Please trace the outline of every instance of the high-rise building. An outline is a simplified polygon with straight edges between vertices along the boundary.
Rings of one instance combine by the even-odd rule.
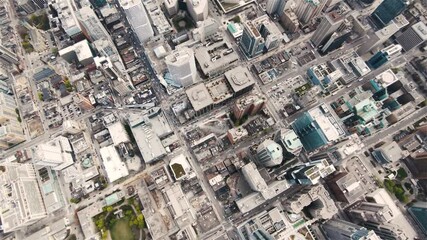
[[[393,213],[389,207],[387,205],[383,204],[374,203],[368,202],[361,202],[347,210],[349,215],[352,219],[352,221],[361,222],[365,222],[367,221],[379,223],[384,223],[388,222],[394,218]]]
[[[6,65],[15,65],[19,63],[19,61],[16,54],[15,54],[11,51],[2,45],[0,45],[0,62]]]
[[[154,32],[149,19],[148,15],[144,6],[140,0],[120,0],[119,2],[122,7],[125,11],[126,17],[134,32],[137,36],[140,42],[145,42],[149,39],[154,36]]]
[[[249,57],[253,57],[258,55],[262,53],[264,49],[265,45],[265,41],[262,37],[255,25],[251,22],[245,22],[243,23],[244,27],[243,32],[240,42],[240,45],[243,49],[244,51]]]
[[[324,12],[328,12],[332,10],[338,3],[342,2],[342,0],[327,0],[325,6],[323,10]]]
[[[7,149],[11,145],[17,144],[21,142],[25,141],[25,136],[23,133],[22,128],[18,120],[18,115],[16,112],[16,104],[13,96],[8,95],[4,92],[0,92],[0,149]]]
[[[18,7],[25,11],[28,14],[30,14],[36,11],[37,10],[37,6],[30,0],[19,0],[18,2],[17,0]]]
[[[296,14],[300,22],[304,25],[310,22],[318,16],[321,12],[327,2],[326,0],[300,0],[295,11]]]
[[[323,45],[328,38],[331,37],[332,34],[338,30],[338,29],[342,24],[344,20],[344,14],[341,13],[337,11],[333,11],[328,13],[327,12],[314,33],[311,38],[311,42],[312,42],[314,46],[318,46]]]
[[[281,39],[281,33],[277,26],[273,23],[267,15],[263,15],[253,20],[244,23],[244,28],[240,43],[240,45],[248,57],[254,57],[260,54],[264,51],[268,51],[278,47],[280,43]]]
[[[283,151],[281,146],[277,143],[269,139],[267,139],[262,143],[258,146],[257,153],[257,157],[260,163],[267,167],[271,167],[275,166],[280,165],[283,160]]]
[[[47,1],[45,0],[32,0],[33,2],[38,8],[43,9],[47,7]]]
[[[60,136],[48,142],[40,144],[32,150],[34,155],[33,160],[35,165],[52,167],[53,170],[58,171],[63,169],[73,164],[74,162],[72,154],[74,154],[70,144],[68,138]]]
[[[61,0],[53,0],[50,6],[56,10],[58,14],[58,19],[60,20],[61,26],[65,33],[71,38],[76,41],[80,41],[80,40],[84,39],[84,34],[83,36],[82,30],[78,21],[76,17],[76,11],[73,9],[77,9],[77,7],[74,2],[75,1]]]
[[[245,116],[254,115],[258,113],[265,105],[266,98],[264,96],[257,94],[252,94],[245,97],[241,98],[237,100],[236,101],[233,107],[233,112],[234,116],[236,119],[240,119],[244,117]]]
[[[278,143],[283,149],[285,151],[284,156],[287,159],[289,159],[299,155],[303,147],[301,142],[299,138],[296,134],[292,129],[281,129],[274,134],[274,141]]]
[[[360,226],[353,223],[338,219],[331,219],[320,226],[327,237],[327,239],[340,240],[355,240],[353,239],[362,240],[382,240],[372,231],[370,231],[365,228]]]
[[[164,0],[164,4],[167,11],[170,16],[171,16],[175,15],[178,11],[179,7],[178,9],[178,0]]]
[[[276,14],[280,16],[283,14],[285,7],[287,3],[287,0],[267,0],[266,11],[270,16],[272,16]]]
[[[165,61],[172,80],[178,85],[184,87],[190,86],[197,81],[197,71],[195,61],[194,53],[192,49],[188,48],[181,48],[174,51],[169,55],[165,57]]]
[[[208,16],[208,0],[188,0],[186,1],[187,5],[187,8],[190,15],[193,19],[195,22],[202,21],[206,20]]]
[[[328,176],[336,170],[334,166],[330,164],[326,159],[322,159],[303,164],[305,165],[296,166],[288,170],[285,175],[286,178],[290,183],[306,185],[310,185],[317,184],[319,180]]]
[[[79,9],[77,14],[77,18],[80,24],[83,33],[90,42],[96,41],[102,39],[106,40],[109,36],[107,32],[91,7],[87,6],[85,6],[80,9]]]
[[[402,48],[402,46],[400,45],[395,45],[393,44],[385,48],[378,52],[374,55],[366,62],[369,67],[373,69],[379,68],[381,66],[391,59],[392,57],[397,55],[401,52]]]
[[[423,42],[427,40],[427,27],[425,23],[420,21],[414,24],[400,35],[396,38],[396,40],[402,47],[405,51],[408,51],[422,44]]]
[[[403,16],[402,18],[395,19],[400,21],[393,21],[389,24],[383,28],[379,30],[372,33],[368,33],[366,36],[366,41],[361,45],[360,46],[357,51],[358,55],[362,56],[372,50],[378,49],[381,45],[397,32],[409,23]]]
[[[372,19],[375,24],[376,25],[380,28],[382,28],[389,24],[390,22],[405,10],[408,5],[408,1],[406,0],[383,0],[383,1],[374,11],[371,16]]]
[[[47,216],[46,209],[42,197],[40,188],[37,179],[36,172],[32,164],[5,163],[0,165],[1,169],[0,174],[0,218],[2,225],[2,230],[7,233],[20,229],[30,225]]]
[[[295,13],[292,11],[288,9],[284,11],[284,12],[280,17],[280,22],[284,29],[289,32],[294,33],[298,28],[299,24],[298,19]]]
[[[415,221],[425,235],[427,235],[427,224],[426,220],[427,212],[427,202],[417,202],[412,205],[412,206],[408,208],[408,211]]]

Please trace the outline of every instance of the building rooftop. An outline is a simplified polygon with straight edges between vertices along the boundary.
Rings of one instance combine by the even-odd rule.
[[[402,149],[400,147],[395,141],[392,142],[384,145],[374,150],[373,155],[375,159],[381,163],[385,163],[396,162],[403,158],[405,156]]]
[[[132,132],[134,136],[139,149],[145,162],[148,163],[157,160],[165,155],[166,155],[166,151],[160,140],[159,133],[164,133],[164,131],[170,132],[170,128],[162,113],[150,117],[147,115],[142,115],[133,113],[128,116],[129,125],[131,126]]]
[[[410,214],[414,219],[425,235],[426,233],[427,235],[427,203],[425,202],[417,202],[407,209]]]
[[[47,216],[46,210],[44,204],[33,165],[31,164],[6,163],[1,165],[5,169],[0,172],[0,219],[2,223],[2,228],[5,233],[10,232],[21,228]]]
[[[127,132],[126,131],[123,124],[119,121],[114,123],[113,124],[108,126],[108,130],[109,132],[114,145],[115,146],[116,146],[122,143],[126,143],[130,142],[130,139]]]
[[[58,51],[59,55],[62,56],[70,52],[75,52],[76,55],[78,60],[81,61],[88,59],[93,58],[93,54],[88,41],[86,40],[82,40],[82,41],[75,43],[75,44],[60,50]]]
[[[340,126],[339,126],[337,121],[335,120],[333,116],[326,116],[322,111],[320,108],[316,107],[308,111],[308,112],[313,119],[315,121],[316,121],[322,131],[329,142],[338,140],[344,133]]]
[[[212,105],[214,102],[208,90],[205,85],[205,84],[201,83],[188,88],[186,91],[187,96],[190,101],[191,105],[192,105],[194,110],[197,111],[201,110],[207,107]]]
[[[292,153],[297,150],[302,148],[303,146],[297,134],[291,129],[290,129],[284,133],[282,139],[286,149],[288,150],[288,152]]]
[[[73,164],[74,164],[73,155],[72,156],[73,151],[70,142],[66,137],[60,136],[45,143],[39,144],[33,151],[33,160],[35,165],[46,166],[51,166],[55,171],[61,170]]]
[[[194,51],[195,53],[195,57],[204,75],[208,76],[217,74],[226,69],[229,69],[233,64],[235,62],[239,60],[238,54],[234,51],[228,54],[224,54],[227,49],[232,49],[232,45],[224,40],[219,42],[214,43],[208,46],[205,45],[196,47]],[[220,56],[220,58],[216,58],[215,62],[212,60],[214,55]]]
[[[191,174],[191,167],[186,158],[184,154],[180,154],[172,159],[171,160],[169,164],[170,168],[171,168],[173,173],[176,180],[179,180],[186,177],[190,172]]]
[[[116,149],[113,145],[111,145],[107,147],[102,147],[100,150],[101,157],[103,162],[104,168],[107,174],[110,183],[111,183],[123,177],[125,177],[129,175],[129,173],[126,165],[121,159]]]
[[[353,203],[362,197],[366,192],[362,186],[361,182],[357,180],[353,174],[345,172],[340,172],[327,181],[327,182],[337,199],[341,201],[345,201],[349,203]]]
[[[225,76],[234,92],[236,93],[255,84],[255,79],[254,81],[253,77],[247,68],[241,66],[237,66],[237,67],[230,70],[224,73]]]

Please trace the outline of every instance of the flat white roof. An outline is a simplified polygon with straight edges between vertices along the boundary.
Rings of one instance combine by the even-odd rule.
[[[113,145],[111,145],[106,147],[102,147],[100,150],[101,157],[103,161],[104,168],[107,174],[110,183],[115,181],[123,177],[125,177],[129,175],[129,173],[126,165],[121,159],[116,149]]]
[[[83,40],[79,42],[78,42],[73,45],[60,50],[58,52],[60,56],[61,56],[70,52],[73,51],[76,53],[78,60],[83,60],[88,59],[93,57],[93,55],[89,45],[89,43],[87,40]]]
[[[120,121],[119,121],[115,123],[109,126],[108,125],[108,130],[111,136],[114,146],[116,146],[120,144],[121,143],[125,143],[130,142],[130,140],[128,135],[123,125]]]
[[[325,116],[319,107],[317,107],[308,111],[312,118],[316,121],[328,140],[329,141],[334,141],[338,139],[339,139],[340,135],[339,131],[334,126],[329,118]]]

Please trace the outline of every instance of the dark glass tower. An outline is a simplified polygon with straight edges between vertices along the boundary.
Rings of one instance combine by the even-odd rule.
[[[385,26],[390,23],[390,21],[400,14],[404,11],[408,4],[408,0],[384,0],[375,10],[372,14],[371,16],[374,22],[379,28],[383,28]]]

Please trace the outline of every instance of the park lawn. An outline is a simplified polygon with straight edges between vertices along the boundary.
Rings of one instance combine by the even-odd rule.
[[[135,239],[132,231],[128,221],[124,218],[120,219],[115,223],[110,231],[112,240],[133,240]]]

